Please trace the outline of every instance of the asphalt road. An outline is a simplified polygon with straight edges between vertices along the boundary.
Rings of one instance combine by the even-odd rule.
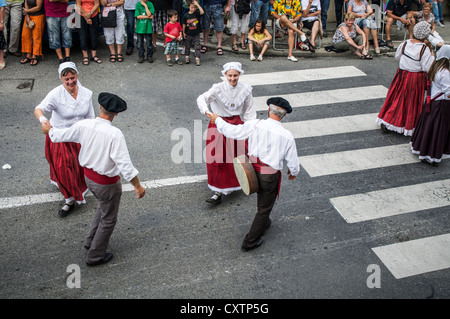
[[[450,298],[450,272],[449,268],[396,279],[371,248],[449,233],[450,225],[447,206],[351,224],[346,222],[329,201],[335,197],[448,179],[450,175],[449,165],[445,160],[439,168],[428,167],[419,162],[312,178],[303,167],[296,181],[282,180],[282,195],[272,214],[273,224],[260,248],[246,253],[240,252],[240,246],[255,213],[256,195],[246,196],[241,192],[230,194],[220,206],[210,207],[205,201],[211,194],[205,181],[149,188],[145,198],[137,200],[133,191],[123,193],[118,223],[111,239],[109,250],[115,255],[109,264],[94,268],[85,267],[83,243],[96,206],[94,196],[65,219],[56,216],[63,200],[0,209],[0,297],[6,299],[155,299],[193,301],[197,299],[267,299],[270,307],[270,301],[278,299],[323,299]],[[94,106],[98,108],[97,95],[104,91],[114,92],[126,99],[130,108],[115,119],[114,124],[124,132],[132,159],[142,181],[162,181],[206,174],[205,164],[198,161],[199,133],[206,130],[208,120],[200,115],[195,98],[220,80],[222,65],[229,61],[240,61],[247,74],[353,66],[367,76],[321,81],[311,81],[254,86],[253,96],[271,96],[378,85],[388,88],[398,65],[392,57],[382,56],[370,61],[362,61],[347,55],[301,59],[295,64],[282,57],[266,57],[262,63],[249,61],[247,56],[227,52],[221,57],[210,51],[202,57],[202,65],[198,67],[194,64],[169,67],[165,64],[162,49],[158,47],[154,63],[138,64],[136,52],[122,63],[109,63],[104,46],[100,51],[103,64],[82,66],[80,52],[74,52],[82,84],[94,91]],[[0,128],[0,165],[10,164],[12,169],[0,171],[0,199],[58,192],[48,181],[48,167],[44,155],[44,137],[33,114],[34,107],[59,83],[56,58],[49,53],[37,67],[20,65],[15,57],[8,57],[8,67],[0,73]],[[296,139],[299,156],[304,156],[407,143],[409,138],[393,134],[384,134],[376,130]],[[300,107],[286,118],[286,122],[301,121],[379,112],[384,99],[365,100],[363,95],[360,101]],[[192,143],[192,162],[174,163],[172,152],[180,132],[189,132]],[[74,287],[72,266],[80,275],[79,287]],[[370,282],[377,270],[379,287],[371,287]],[[18,84],[32,82],[32,87],[17,89]],[[259,111],[257,117],[266,118],[266,111]],[[179,302],[173,311],[182,310]]]

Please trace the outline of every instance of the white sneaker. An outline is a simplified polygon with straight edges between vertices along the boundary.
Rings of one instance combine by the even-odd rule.
[[[250,60],[253,61],[257,60],[256,59],[254,55],[252,53],[250,56]]]
[[[293,62],[297,62],[299,60],[293,56],[291,56],[287,58],[289,60]]]
[[[263,59],[262,55],[259,55],[257,59],[257,61],[262,61]]]
[[[444,25],[439,21],[435,23],[437,26],[444,28],[446,26]]]

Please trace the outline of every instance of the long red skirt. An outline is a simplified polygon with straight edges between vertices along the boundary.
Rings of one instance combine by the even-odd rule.
[[[227,138],[218,131],[216,125],[210,122],[207,130],[206,151],[207,170],[208,180],[208,187],[212,190],[225,194],[241,189],[241,188],[235,174],[233,162],[234,157],[244,154],[247,154],[247,140],[238,141],[228,138]],[[226,122],[234,125],[243,124],[243,122],[239,116],[233,116],[231,117],[222,117]]]
[[[49,164],[50,170],[50,179],[53,184],[57,185],[67,202],[74,200],[79,204],[85,203],[85,195],[88,189],[85,182],[83,169],[80,165],[78,159],[79,152],[81,147],[80,144],[70,142],[60,143],[53,143],[47,134],[46,138],[45,149],[45,156]]]
[[[423,107],[425,93],[427,82],[427,76],[425,72],[409,72],[399,68],[389,88],[387,96],[383,106],[378,116],[377,121],[378,125],[384,124],[389,130],[409,136],[411,136],[419,118]]]

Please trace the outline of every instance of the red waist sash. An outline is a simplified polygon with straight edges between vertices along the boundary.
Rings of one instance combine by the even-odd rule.
[[[250,156],[249,159],[256,172],[263,174],[279,174],[279,179],[278,183],[277,196],[279,200],[279,194],[280,192],[282,175],[280,170],[276,170],[271,167],[263,162],[258,158],[254,156]]]
[[[84,172],[85,176],[94,182],[98,184],[105,185],[109,185],[114,184],[119,181],[119,175],[113,177],[109,177],[105,175],[100,174],[93,170],[88,168],[84,167]]]

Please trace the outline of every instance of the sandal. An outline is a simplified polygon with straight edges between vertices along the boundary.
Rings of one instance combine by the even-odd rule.
[[[217,50],[217,55],[223,55],[223,51],[221,47],[218,47]]]
[[[233,43],[232,46],[232,51],[233,51],[237,52],[238,50],[238,48],[237,43]]]
[[[38,63],[38,59],[36,58],[31,58],[30,61],[30,65],[32,66],[36,66]]]
[[[83,57],[82,62],[83,65],[89,65],[89,58],[87,57]]]
[[[389,48],[393,49],[394,48],[394,44],[393,46],[392,40],[387,40],[386,42],[386,46]]]
[[[24,64],[28,63],[32,60],[30,58],[26,57],[25,57],[19,61],[21,62],[19,63]]]
[[[115,63],[116,61],[116,54],[111,54],[110,57],[110,62]]]
[[[93,56],[90,60],[95,62],[99,64],[103,63],[102,62],[102,60],[96,56]]]
[[[246,43],[241,43],[241,48],[244,50],[248,49],[247,48],[245,44]]]
[[[117,61],[119,62],[123,62],[124,59],[122,54],[117,54]]]
[[[202,47],[201,45],[201,51],[200,49],[201,53],[203,53],[203,54],[207,52],[207,47],[203,45]]]
[[[373,59],[373,56],[370,54],[363,54],[366,60],[367,59]]]

